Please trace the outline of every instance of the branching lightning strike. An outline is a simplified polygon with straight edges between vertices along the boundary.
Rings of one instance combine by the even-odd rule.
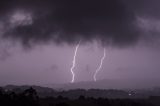
[[[97,81],[96,77],[98,72],[101,70],[103,63],[104,60],[106,56],[106,51],[104,47],[104,53],[102,58],[101,59],[100,64],[96,71],[95,70],[94,79],[95,83]]]
[[[72,62],[72,66],[70,70],[72,74],[72,78],[71,83],[74,83],[75,78],[75,74],[73,69],[75,68],[76,64],[76,58],[78,49],[81,41],[80,40],[76,47],[74,53],[73,61]]]

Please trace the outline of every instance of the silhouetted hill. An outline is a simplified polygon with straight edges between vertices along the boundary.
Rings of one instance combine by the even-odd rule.
[[[0,106],[84,106],[82,105],[87,106],[160,106],[160,97],[158,96],[152,96],[148,98],[139,99],[121,98],[116,99],[114,98],[103,98],[85,97],[85,94],[81,95],[78,97],[74,99],[71,99],[67,97],[64,97],[60,95],[56,97],[48,97],[42,98],[38,96],[36,90],[33,88],[31,87],[27,89],[20,93],[16,93],[13,91],[7,91],[2,88],[0,90]],[[115,93],[115,94],[120,93],[118,94],[123,95],[123,93],[121,93],[125,91],[111,90],[107,90],[109,91],[103,90],[97,90],[93,89],[88,91],[80,89],[74,90],[75,93],[78,94],[87,93],[89,92],[94,95],[100,93],[101,93],[102,96],[102,92],[106,93],[107,92],[111,94],[111,95]],[[72,95],[73,91],[73,90],[69,91],[66,91],[70,94],[68,95]],[[62,91],[61,94],[63,95]]]
[[[13,85],[9,85],[2,87],[7,91],[14,91],[16,93],[20,93],[27,89],[29,89],[31,87],[36,90],[39,96],[41,97],[52,96],[52,95],[54,92],[55,91],[51,88],[38,86],[32,85],[34,86],[28,85],[19,86]]]
[[[23,86],[9,85],[8,85],[3,88],[7,91],[14,91],[16,93],[20,93],[27,89],[31,87],[37,91],[37,92],[40,97],[49,97],[47,96],[57,97],[61,95],[61,96],[66,97],[72,99],[77,98],[82,95],[87,97],[91,97],[100,98],[98,97],[107,98],[105,97],[112,98],[127,98],[129,97],[128,92],[127,92],[120,90],[111,90],[113,89],[108,90],[92,89],[84,90],[86,89],[79,89],[65,90],[56,91],[51,88],[46,87],[34,86],[26,86],[28,85]]]
[[[20,89],[18,90],[23,91],[31,87],[31,85],[15,86],[17,85],[8,85],[4,87],[6,90],[15,90],[18,89],[16,90]],[[33,88],[38,92],[52,92],[53,90],[54,89],[46,87],[38,86],[33,85],[32,88]]]
[[[66,97],[72,99],[78,98],[78,97],[82,95],[86,97],[90,97],[99,98],[99,97],[104,98],[147,98],[151,96],[160,96],[160,88],[148,89],[141,89],[133,90],[127,89],[123,90],[113,89],[81,89],[81,86],[80,89],[78,84],[85,86],[87,84],[92,84],[87,86],[91,88],[92,88],[93,84],[92,86],[93,83],[86,83],[80,82],[82,83],[69,84],[65,84],[64,83],[63,88],[66,87],[65,89],[55,89],[57,90],[47,87],[35,86],[23,85],[25,86],[8,85],[4,87],[5,91],[12,91],[16,93],[20,93],[27,89],[31,87],[37,91],[38,96],[43,97],[56,97],[61,96]],[[72,89],[69,89],[70,86]],[[76,89],[73,89],[74,87]],[[62,85],[61,86],[62,88]]]

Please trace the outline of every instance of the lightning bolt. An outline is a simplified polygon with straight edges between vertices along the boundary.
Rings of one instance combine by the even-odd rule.
[[[96,69],[94,76],[94,81],[96,82],[97,79],[96,78],[97,73],[101,70],[103,63],[104,60],[106,56],[106,51],[104,47],[104,53],[102,58],[101,59],[99,67]]]
[[[75,74],[73,69],[75,68],[76,64],[76,58],[78,49],[81,41],[80,40],[76,47],[74,53],[73,61],[72,62],[72,66],[70,70],[72,75],[72,78],[71,83],[74,83],[75,78]]]

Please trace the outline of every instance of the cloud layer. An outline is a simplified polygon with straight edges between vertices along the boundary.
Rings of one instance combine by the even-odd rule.
[[[106,44],[110,43],[115,46],[127,46],[135,43],[140,39],[140,34],[139,29],[136,22],[137,22],[135,11],[132,10],[126,2],[119,0],[33,0],[2,0],[0,3],[0,18],[1,26],[0,28],[2,37],[20,41],[23,45],[27,45],[40,42],[44,42],[44,43],[48,42],[53,41],[57,43],[66,43],[73,44],[80,40],[84,42],[89,42],[93,40],[99,40],[102,44]]]

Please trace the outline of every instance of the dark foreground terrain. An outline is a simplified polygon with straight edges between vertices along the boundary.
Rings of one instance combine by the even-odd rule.
[[[60,95],[56,97],[39,97],[35,89],[31,88],[27,89],[22,92],[18,93],[16,93],[13,91],[8,91],[1,88],[0,91],[0,106],[160,106],[160,98],[155,96],[153,97],[154,96],[147,98],[140,98],[142,99],[130,98],[131,99],[124,98],[118,99],[114,98],[110,99],[106,98],[100,98],[86,97],[82,95],[75,99],[71,99],[66,97],[60,96]]]

